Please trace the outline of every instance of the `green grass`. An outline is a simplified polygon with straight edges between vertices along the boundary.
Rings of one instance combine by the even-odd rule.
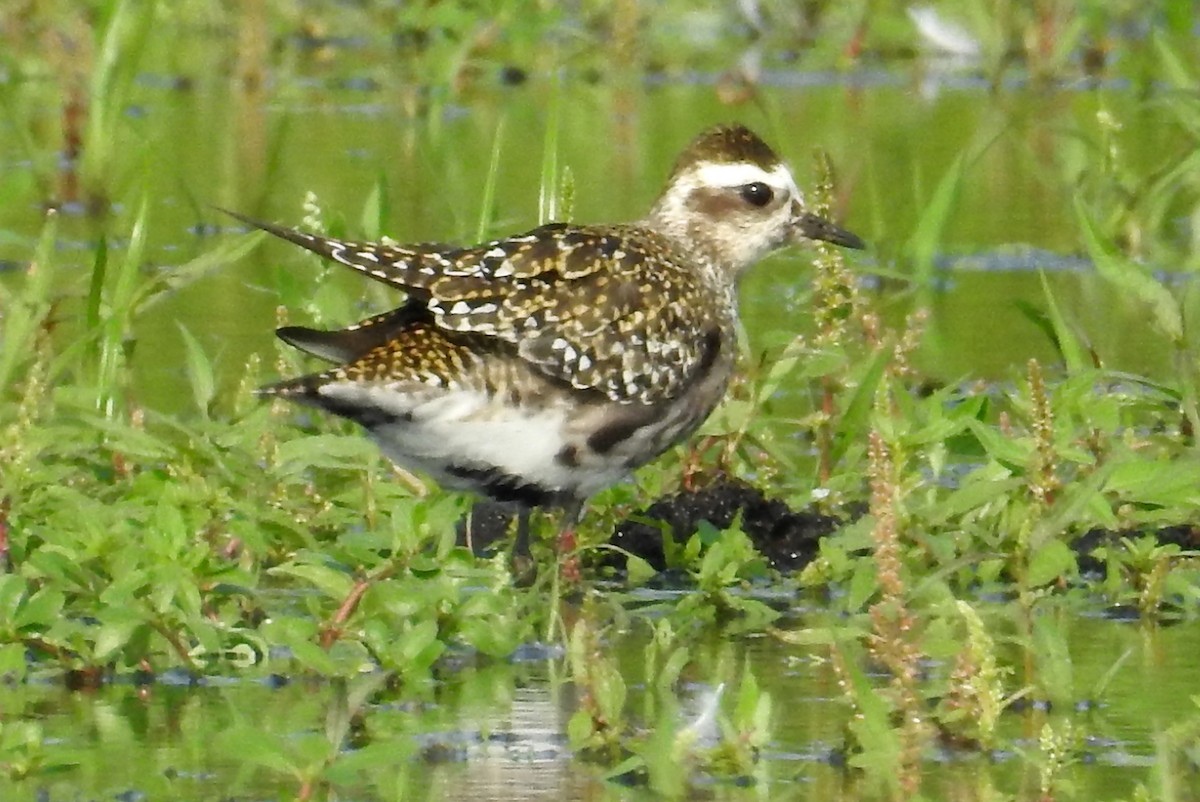
[[[221,8],[188,2],[171,8],[125,1],[89,4],[97,19],[91,117],[84,140],[86,185],[126,211],[86,223],[47,213],[37,229],[5,232],[4,244],[29,243],[25,269],[0,276],[0,512],[5,571],[0,576],[0,673],[18,689],[49,679],[83,687],[176,670],[209,677],[288,675],[331,690],[329,704],[300,723],[236,714],[214,726],[230,757],[304,798],[356,788],[364,775],[378,788],[407,788],[397,757],[414,755],[412,730],[377,701],[413,703],[466,669],[505,671],[516,649],[543,639],[564,652],[546,662],[576,700],[564,730],[579,759],[616,788],[628,782],[670,799],[722,782],[755,784],[766,795],[782,786],[762,754],[793,711],[741,647],[762,641],[827,661],[843,717],[834,746],[869,798],[915,798],[935,750],[948,746],[974,756],[1022,748],[1038,798],[1069,798],[1094,722],[1061,714],[1082,701],[1109,702],[1116,677],[1135,670],[1127,650],[1109,655],[1084,679],[1071,622],[1108,607],[1134,610],[1147,640],[1166,624],[1196,627],[1200,585],[1196,551],[1161,537],[1200,526],[1200,459],[1194,291],[1149,266],[1195,271],[1195,237],[1179,234],[1178,220],[1197,220],[1195,67],[1172,12],[1151,40],[1130,42],[1115,69],[1162,77],[1175,89],[1144,102],[1174,127],[1151,165],[1130,157],[1121,123],[1108,111],[1061,152],[1065,184],[1079,189],[1070,211],[1075,247],[1171,350],[1167,376],[1113,370],[1077,304],[1042,275],[1041,296],[1023,308],[1059,359],[1024,361],[1001,383],[929,383],[916,365],[928,339],[925,315],[888,316],[888,298],[866,298],[840,253],[820,251],[800,307],[814,324],[802,333],[780,325],[772,358],[746,357],[742,378],[702,435],[598,499],[584,528],[585,587],[564,588],[550,569],[531,587],[516,587],[503,556],[480,560],[455,541],[468,501],[452,494],[414,492],[352,428],[252,398],[250,388],[297,368],[264,347],[247,364],[223,358],[200,318],[173,320],[181,412],[144,405],[134,356],[162,345],[141,336],[146,320],[214,276],[264,261],[258,236],[229,236],[194,243],[195,253],[166,264],[158,243],[176,236],[144,160],[117,147],[134,133],[122,112],[154,47],[148,25],[229,21]],[[638,586],[654,579],[643,561],[606,586],[590,566],[615,522],[679,485],[684,472],[700,483],[724,471],[845,522],[798,577],[771,572],[739,520],[724,530],[703,524],[666,548],[679,596],[647,603]],[[354,34],[403,23],[426,35],[404,68],[421,77],[430,109],[471,102],[472,83],[494,66],[535,61],[544,36],[563,34],[558,14],[507,3],[497,34],[457,3],[408,8],[368,3],[276,11],[269,24],[278,37],[312,24]],[[606,6],[584,3],[581,24],[556,41],[563,69],[543,118],[505,109],[485,132],[491,154],[459,205],[480,211],[471,228],[482,238],[497,231],[506,164],[538,152],[529,222],[573,216],[578,168],[567,152],[576,71],[605,66]],[[960,205],[999,139],[947,163],[936,186],[873,187],[875,216],[901,219],[877,252],[899,255],[879,270],[933,303],[934,257],[947,251]],[[1183,800],[1196,763],[1200,712],[1181,702],[1173,720],[1155,724],[1157,766],[1130,779],[1129,799]],[[360,304],[339,278],[307,262],[243,281],[308,320],[343,322]],[[819,5],[808,29],[781,3],[762,3],[772,47],[823,39],[799,58],[843,64],[850,30],[866,18],[867,4]],[[14,784],[70,773],[77,760],[47,736],[49,722],[0,721],[0,777]],[[988,75],[1024,67],[1047,78],[1074,76],[1070,44],[1124,19],[1109,3],[1065,4],[1087,19],[1035,59],[990,42]],[[355,222],[330,224],[358,237],[384,234],[417,189],[377,166]],[[48,68],[27,45],[0,56],[21,79],[0,87],[23,148],[33,147],[24,79]],[[915,47],[897,9],[869,16],[867,54]],[[679,47],[638,56],[668,73],[710,64],[714,54],[677,32]],[[645,9],[643,44],[668,38],[682,3]],[[996,30],[1011,44],[1040,21],[1014,6]],[[35,193],[57,185],[51,158],[30,158]],[[92,247],[76,260],[57,246],[88,224]],[[762,596],[764,586],[808,603],[803,617]],[[832,207],[836,189],[823,165],[814,202]],[[315,197],[305,204],[310,223],[330,219]],[[717,20],[736,31],[722,47],[743,43],[731,10]],[[50,28],[74,19],[62,9],[36,22]],[[687,709],[689,683],[714,692]],[[637,643],[637,669],[613,644]],[[443,122],[431,113],[426,133],[436,145]],[[448,726],[431,715],[414,725],[423,731]],[[1103,579],[1084,574],[1086,558],[1104,567]],[[1055,716],[1021,704],[1052,701]],[[1087,551],[1080,538],[1110,533]],[[363,720],[377,740],[358,741]]]
[[[15,677],[48,671],[84,676],[179,667],[202,674],[268,670],[349,679],[366,663],[409,679],[430,673],[450,647],[502,658],[551,627],[560,594],[544,582],[524,591],[513,586],[503,557],[480,562],[453,541],[463,501],[440,493],[419,499],[395,480],[363,437],[325,434],[321,421],[298,426],[281,406],[217,402],[213,367],[199,340],[183,328],[194,413],[171,418],[128,404],[130,334],[139,311],[196,266],[150,280],[139,272],[144,209],[118,265],[100,245],[91,276],[74,278],[86,293],[85,332],[68,342],[49,337],[55,257],[44,247],[34,274],[7,300],[5,426],[1,435],[10,571],[0,584],[1,661]],[[899,793],[918,780],[916,760],[936,735],[979,748],[996,742],[996,710],[1022,694],[1069,704],[1076,693],[1062,676],[1064,633],[1044,630],[1047,612],[1091,609],[1097,596],[1136,607],[1147,621],[1193,620],[1200,591],[1193,553],[1155,543],[1156,530],[1196,521],[1200,472],[1194,440],[1185,432],[1187,388],[1079,366],[1051,380],[1035,361],[1012,390],[984,397],[949,388],[924,397],[912,393],[902,332],[875,328],[869,304],[830,293],[826,301],[844,310],[819,344],[798,342],[760,376],[741,386],[730,408],[705,429],[726,447],[725,470],[762,474],[764,458],[810,471],[810,487],[831,489],[823,503],[847,522],[800,579],[807,593],[843,587],[823,636],[848,675],[847,698],[862,717],[846,734],[851,763]],[[751,543],[736,525],[725,532],[701,528],[671,559],[692,577],[693,589],[665,611],[676,647],[654,661],[670,663],[700,633],[769,631],[778,613],[739,590],[765,574]],[[678,789],[681,778],[655,766],[653,742],[628,720],[620,670],[582,657],[596,649],[580,626],[600,626],[621,607],[618,596],[567,629],[570,673],[598,706],[578,712],[568,729],[577,749],[619,774],[645,775],[652,788]],[[816,463],[779,435],[783,423],[760,411],[763,400],[786,378],[818,389],[830,435],[829,453]],[[869,653],[897,678],[913,675],[921,655],[949,653],[969,643],[971,665],[991,665],[988,693],[958,685],[956,676],[875,686],[858,668]],[[1070,542],[1093,528],[1125,533],[1095,553],[1109,568],[1104,584],[1084,582]],[[1001,660],[985,621],[1002,615],[1027,623],[1014,637],[1033,672],[1017,679]],[[1108,252],[1104,271],[1175,320],[1166,291]],[[742,724],[729,723],[723,749],[764,735],[770,702],[748,689]],[[689,757],[698,772],[754,773],[752,758],[719,750]],[[681,469],[670,457],[646,470],[645,486],[670,486]],[[336,751],[294,774],[305,785],[333,769]],[[989,619],[971,611],[980,592],[1015,595],[1011,603],[990,605]],[[956,463],[973,466],[949,486],[931,480]],[[689,751],[686,723],[678,723],[675,748]],[[825,253],[822,270],[840,271],[840,255]],[[1043,780],[1052,785],[1064,766],[1050,761]],[[259,363],[250,364],[242,387],[260,381]]]

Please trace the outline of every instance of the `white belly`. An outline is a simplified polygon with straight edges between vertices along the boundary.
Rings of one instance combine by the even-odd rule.
[[[548,494],[584,498],[622,479],[629,472],[624,460],[615,454],[601,458],[585,447],[585,433],[580,430],[579,411],[560,401],[537,406],[504,404],[499,398],[479,391],[430,389],[418,394],[400,393],[383,385],[329,384],[321,388],[321,394],[345,403],[368,405],[389,412],[395,419],[367,428],[386,457],[401,466],[425,471],[447,487],[485,492],[478,478],[481,473],[508,476]],[[576,458],[563,459],[568,452]]]

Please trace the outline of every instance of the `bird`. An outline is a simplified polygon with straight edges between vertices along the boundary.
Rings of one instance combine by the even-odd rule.
[[[230,213],[240,220],[403,292],[401,305],[336,331],[288,325],[275,332],[282,341],[333,366],[262,387],[259,394],[315,407],[359,424],[394,464],[428,474],[441,485],[517,506],[522,513],[513,555],[529,555],[528,510],[559,507],[565,516],[559,544],[573,544],[573,531],[588,498],[623,479],[696,431],[723,398],[736,368],[739,280],[752,265],[775,250],[819,240],[854,249],[867,247],[860,237],[809,210],[787,165],[763,139],[742,124],[723,124],[704,131],[684,148],[648,213],[637,221],[602,225],[552,222],[522,233],[464,247],[435,244],[399,245],[338,239]]]

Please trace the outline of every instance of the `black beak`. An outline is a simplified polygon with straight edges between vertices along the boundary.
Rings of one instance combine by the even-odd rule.
[[[798,234],[808,239],[826,241],[841,246],[854,249],[865,249],[866,243],[858,236],[837,226],[823,218],[805,211],[795,222],[795,228]]]

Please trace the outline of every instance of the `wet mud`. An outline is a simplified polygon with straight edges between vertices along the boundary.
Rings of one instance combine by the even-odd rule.
[[[658,571],[667,569],[663,546],[664,526],[677,542],[684,542],[706,521],[718,529],[727,529],[740,517],[741,526],[760,554],[775,568],[782,571],[799,570],[816,556],[820,538],[835,531],[844,521],[814,512],[793,510],[783,501],[765,496],[761,490],[738,480],[722,479],[702,488],[672,494],[632,513],[615,528],[609,543],[644,560]],[[470,544],[477,554],[490,554],[509,547],[516,524],[516,510],[509,506],[480,501],[473,507],[470,523]],[[597,555],[601,567],[624,568],[625,557],[619,552],[604,550]],[[465,522],[460,528],[460,542],[467,543]]]
[[[621,570],[626,566],[623,551],[641,558],[657,571],[667,570],[662,533],[667,530],[678,544],[685,542],[706,522],[723,531],[740,518],[741,526],[757,550],[773,568],[785,573],[800,570],[817,556],[820,539],[845,525],[848,521],[809,510],[795,510],[780,499],[767,496],[760,489],[739,480],[721,479],[707,486],[666,496],[628,515],[616,527],[607,542],[621,550],[600,550],[584,558],[584,565],[599,570]],[[1080,572],[1086,578],[1102,578],[1106,571],[1105,563],[1093,554],[1098,547],[1120,543],[1121,538],[1155,537],[1159,545],[1174,544],[1183,550],[1200,551],[1200,526],[1180,525],[1142,532],[1113,532],[1094,528],[1069,543],[1077,558]],[[471,546],[480,555],[510,549],[516,525],[516,510],[510,506],[481,501],[473,507],[471,522]],[[466,543],[465,523],[460,526],[460,542]],[[535,521],[539,515],[558,516],[534,511],[535,527],[546,528]]]

